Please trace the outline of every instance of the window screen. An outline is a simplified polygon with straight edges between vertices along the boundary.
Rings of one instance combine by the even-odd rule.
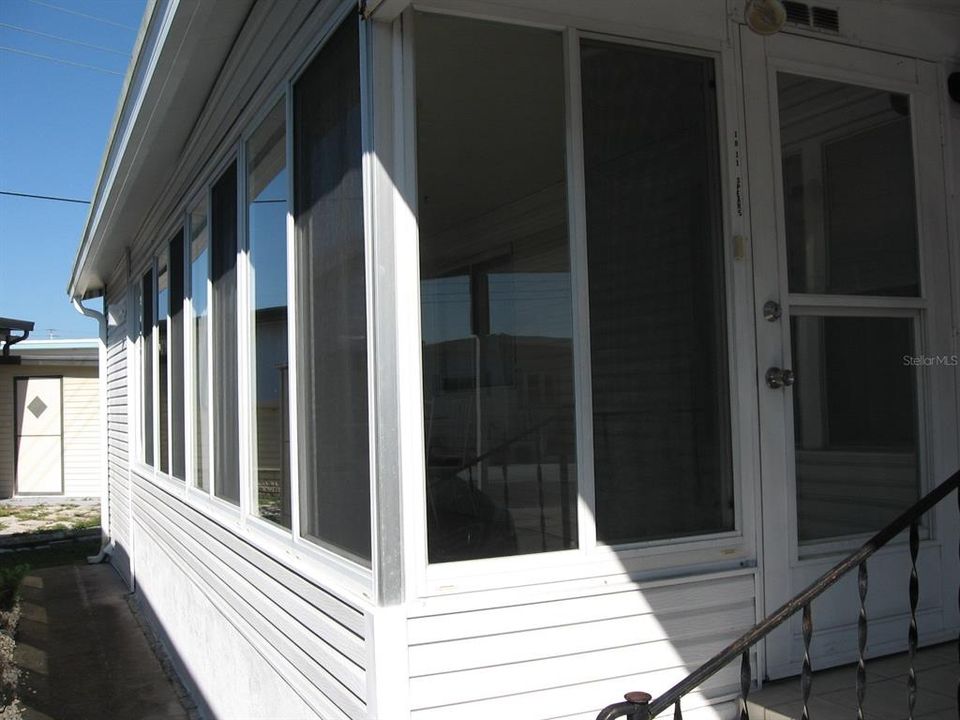
[[[206,204],[202,202],[189,213],[190,227],[190,287],[193,324],[192,330],[193,336],[193,395],[192,399],[194,426],[194,486],[210,491],[209,408],[209,367],[208,336],[209,328],[208,283],[209,270],[208,231]]]
[[[577,546],[577,488],[572,339],[573,330],[565,164],[564,69],[561,33],[551,31],[421,13],[417,17],[417,153],[424,408],[427,472],[427,522],[429,559],[432,563],[567,549]]]
[[[142,395],[143,460],[147,465],[152,465],[154,461],[153,376],[153,350],[152,345],[154,318],[154,300],[153,273],[151,269],[143,275],[139,294],[140,298],[141,360]]]
[[[357,21],[348,19],[331,37],[294,86],[295,233],[297,318],[298,413],[300,452],[300,505],[302,534],[369,565],[371,548],[364,236],[362,201],[359,46]]]
[[[714,69],[711,59],[586,40],[581,44],[583,117],[597,537],[611,544],[732,530],[734,514],[730,445],[729,405]]]
[[[231,165],[212,188],[210,220],[211,228],[211,250],[213,394],[214,466],[214,490],[216,495],[235,504],[239,503],[238,355],[237,334],[237,291],[236,278],[237,256],[237,172],[235,163]]]
[[[169,383],[168,372],[169,368],[168,355],[168,327],[169,291],[168,255],[165,250],[157,260],[157,320],[156,324],[158,353],[157,377],[158,385],[158,437],[157,466],[160,471],[165,473],[169,472],[169,431],[168,416],[169,404],[168,393]]]
[[[184,234],[180,229],[169,243],[169,334],[167,339],[169,367],[170,401],[170,427],[171,475],[181,480],[185,479],[184,392],[184,318],[183,310],[184,288]]]

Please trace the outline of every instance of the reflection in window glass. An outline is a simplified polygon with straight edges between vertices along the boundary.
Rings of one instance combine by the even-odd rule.
[[[808,77],[778,73],[778,94],[784,185],[785,222],[790,291],[794,292],[897,296],[916,296],[920,294],[917,226],[910,104],[906,95]]]
[[[167,473],[169,469],[169,459],[168,390],[168,333],[167,320],[169,308],[169,290],[168,283],[169,279],[167,263],[167,253],[163,251],[157,261],[157,306],[158,370],[157,374],[158,386],[158,431],[159,445],[158,449],[159,461],[157,465],[161,472]]]
[[[209,457],[209,403],[208,328],[209,317],[208,306],[208,286],[209,262],[207,220],[205,203],[201,203],[190,214],[191,299],[193,319],[194,362],[193,367],[194,448],[195,486],[206,491],[210,490]]]
[[[585,40],[581,45],[584,148],[597,536],[609,545],[733,530],[734,510],[724,292],[714,68],[710,59]]]
[[[212,366],[213,412],[214,495],[239,505],[239,440],[238,393],[237,289],[237,163],[232,163],[212,188],[210,217],[211,283],[212,357],[216,359]]]
[[[422,323],[429,561],[442,562],[575,548],[577,541],[576,507],[577,487],[573,394],[572,315],[566,197],[563,51],[560,33],[429,14],[417,15],[417,123]]]
[[[254,445],[257,494],[257,511],[262,517],[290,528],[289,440],[287,386],[287,287],[286,276],[287,244],[286,240],[287,178],[285,163],[285,108],[282,100],[274,108],[249,140],[247,146],[247,203],[250,268],[254,314],[253,323],[254,361],[255,440]]]
[[[876,532],[919,498],[918,426],[915,368],[904,361],[914,355],[913,322],[910,318],[800,316],[791,319],[793,362],[797,380],[793,388],[799,541],[809,542],[838,536]]]
[[[371,558],[370,494],[365,270],[361,156],[359,38],[357,21],[349,19],[334,33],[297,82],[294,89],[295,233],[298,361],[298,420],[301,529],[304,535],[368,566]]]
[[[141,368],[143,461],[150,466],[154,463],[153,374],[153,352],[154,300],[153,271],[151,270],[143,275],[139,290],[140,306],[140,334]]]

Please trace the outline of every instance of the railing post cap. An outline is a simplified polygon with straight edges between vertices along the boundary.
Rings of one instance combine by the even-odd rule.
[[[638,704],[648,704],[653,697],[648,693],[640,691],[633,691],[625,694],[624,697],[627,702]]]

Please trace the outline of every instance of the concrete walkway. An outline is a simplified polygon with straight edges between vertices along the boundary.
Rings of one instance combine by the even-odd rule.
[[[127,604],[126,587],[111,567],[104,564],[93,566],[66,566],[37,570],[25,579],[22,594],[22,613],[17,638],[17,661],[22,670],[19,693],[25,709],[24,720],[186,720],[189,715],[179,700],[176,686],[168,679],[137,620]]]

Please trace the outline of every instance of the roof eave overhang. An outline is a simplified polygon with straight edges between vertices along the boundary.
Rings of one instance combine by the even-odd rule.
[[[67,291],[71,299],[83,299],[101,293],[109,276],[120,263],[125,248],[133,242],[146,215],[175,168],[189,135],[254,0],[149,0],[110,134],[81,241],[73,264]]]

